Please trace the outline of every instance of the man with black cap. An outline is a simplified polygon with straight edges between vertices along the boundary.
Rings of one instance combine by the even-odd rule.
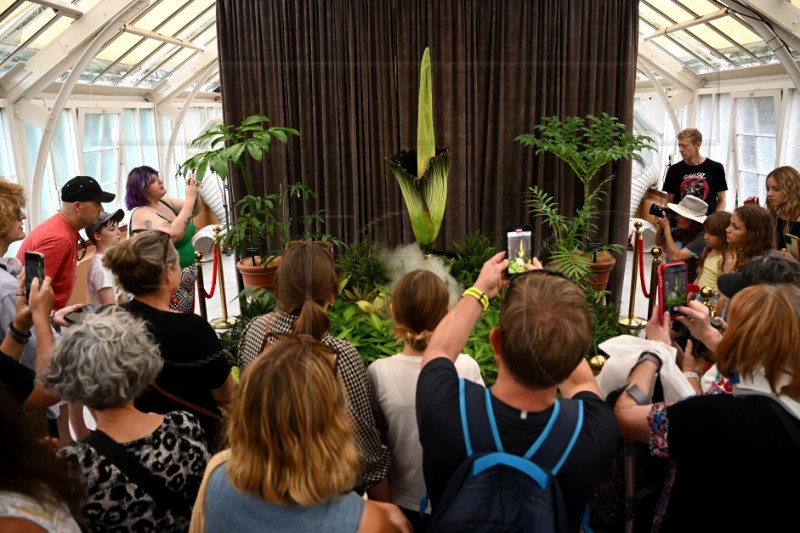
[[[52,277],[52,288],[55,294],[54,310],[58,310],[66,306],[75,284],[79,235],[79,231],[95,223],[103,210],[101,203],[112,202],[116,195],[103,191],[96,180],[87,176],[76,176],[67,182],[61,189],[61,208],[57,213],[40,224],[24,239],[16,257],[24,263],[25,252],[31,251],[38,252],[44,255],[45,275]]]

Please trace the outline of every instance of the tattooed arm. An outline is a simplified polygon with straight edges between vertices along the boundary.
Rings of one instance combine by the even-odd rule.
[[[177,216],[170,222],[158,213],[155,209],[148,207],[142,207],[135,210],[132,217],[131,223],[132,233],[142,230],[158,230],[169,234],[174,243],[182,239],[191,220],[193,209],[196,203],[198,196],[197,184],[193,178],[188,178],[186,188],[186,200],[183,201]]]

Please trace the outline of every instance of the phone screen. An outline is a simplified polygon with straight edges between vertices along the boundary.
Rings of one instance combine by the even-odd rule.
[[[664,288],[665,307],[671,317],[680,315],[676,308],[687,305],[687,269],[685,264],[665,265],[663,282]]]
[[[34,278],[38,278],[41,284],[45,277],[44,264],[44,257],[41,253],[33,252],[25,252],[26,287],[25,285],[26,293],[26,298],[29,298],[30,294],[31,285]]]
[[[785,237],[785,246],[787,251],[796,259],[800,260],[800,239],[796,236],[788,233]]]
[[[506,231],[506,255],[509,262],[507,272],[509,276],[521,273],[525,271],[525,265],[532,263],[532,233],[530,225],[518,225],[508,227]]]

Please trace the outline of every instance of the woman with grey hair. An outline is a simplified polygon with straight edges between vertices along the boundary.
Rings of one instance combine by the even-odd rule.
[[[144,323],[128,313],[121,311],[90,315],[82,323],[68,328],[54,350],[51,366],[41,375],[43,385],[68,401],[88,406],[96,422],[97,429],[91,437],[58,451],[60,455],[73,461],[87,488],[84,529],[90,531],[126,530],[133,531],[184,531],[188,528],[191,506],[196,496],[205,466],[210,456],[206,445],[204,432],[196,417],[182,410],[164,415],[139,411],[133,402],[157,376],[163,365],[158,346]],[[144,475],[135,471],[144,466]],[[126,460],[135,466],[128,466]]]

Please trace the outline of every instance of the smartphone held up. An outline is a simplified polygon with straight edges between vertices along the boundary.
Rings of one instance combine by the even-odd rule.
[[[41,253],[35,252],[25,252],[25,293],[26,299],[29,299],[30,295],[31,286],[34,279],[39,279],[40,287],[45,278],[44,257]]]
[[[677,308],[680,306],[686,306],[688,301],[688,270],[685,262],[671,262],[659,266],[658,273],[658,306],[659,320],[667,310],[671,319],[679,315]]]
[[[506,246],[506,256],[509,262],[506,273],[508,277],[524,272],[526,270],[525,265],[532,263],[532,229],[530,225],[524,224],[510,226],[506,228],[505,236]]]

